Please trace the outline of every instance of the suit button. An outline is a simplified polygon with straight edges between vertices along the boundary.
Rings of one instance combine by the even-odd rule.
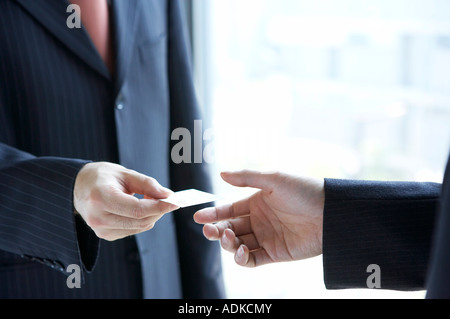
[[[125,100],[123,95],[121,94],[119,94],[115,101],[115,106],[116,110],[123,110],[125,107]]]

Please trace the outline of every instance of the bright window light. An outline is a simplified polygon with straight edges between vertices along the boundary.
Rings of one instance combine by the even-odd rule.
[[[383,180],[442,181],[450,144],[450,0],[439,0],[194,0],[194,48],[196,76],[201,104],[210,116],[210,126],[214,132],[214,171],[216,192],[230,201],[250,194],[253,190],[232,188],[220,180],[219,171],[240,169],[277,170],[294,174],[322,177]],[[306,261],[266,266],[256,269],[244,269],[234,264],[232,255],[224,252],[224,265],[229,298],[423,298],[424,292],[399,292],[364,290],[326,291],[323,282],[321,257]]]

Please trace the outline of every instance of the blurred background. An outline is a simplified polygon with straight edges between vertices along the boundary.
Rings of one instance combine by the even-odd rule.
[[[190,26],[196,82],[199,99],[208,120],[202,129],[209,129],[210,159],[214,167],[215,191],[226,202],[250,195],[254,190],[232,188],[219,179],[219,171],[241,169],[276,170],[294,174],[321,177],[382,180],[441,181],[450,149],[450,0],[190,0],[185,2]],[[257,269],[245,269],[235,265],[231,254],[224,252],[223,256],[228,298],[424,298],[425,292],[406,292],[362,290],[328,291],[324,288],[321,257],[305,261],[265,266]]]

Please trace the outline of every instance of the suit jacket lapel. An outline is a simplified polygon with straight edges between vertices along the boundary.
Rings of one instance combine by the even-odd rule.
[[[68,28],[66,23],[70,13],[66,13],[69,2],[66,0],[47,0],[43,1],[29,0],[15,0],[32,16],[61,42],[92,68],[105,77],[110,79],[110,75],[109,71],[84,28],[79,29],[75,28],[72,29]]]
[[[124,82],[132,54],[132,53],[135,48],[135,43],[139,9],[140,5],[140,1],[136,0],[116,0],[112,2],[112,17],[115,25],[116,59],[116,89],[118,94]]]

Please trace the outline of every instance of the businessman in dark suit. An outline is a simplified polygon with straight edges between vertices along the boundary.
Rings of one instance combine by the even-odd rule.
[[[180,210],[167,214],[177,207],[159,202],[173,191],[192,188],[210,191],[211,186],[206,166],[199,164],[174,164],[170,159],[171,130],[180,127],[193,130],[194,120],[201,119],[194,92],[188,49],[179,0],[0,0],[0,298],[224,298],[219,248],[204,239],[201,228],[192,221],[192,210]],[[79,265],[82,277],[81,288],[70,289],[67,284],[69,265]],[[75,4],[81,8],[82,28],[70,28],[68,7]]]
[[[434,183],[384,182],[302,178],[279,173],[266,174],[249,171],[222,174],[223,179],[234,186],[251,187],[262,189],[252,196],[229,205],[201,210],[194,215],[196,221],[204,225],[204,235],[211,240],[220,240],[223,248],[235,254],[235,260],[239,265],[253,267],[275,262],[299,260],[323,254],[324,278],[327,289],[360,288],[373,288],[370,276],[378,270],[379,279],[378,288],[401,290],[427,290],[427,298],[450,298],[450,158],[443,185]],[[379,266],[375,271],[373,265]]]

